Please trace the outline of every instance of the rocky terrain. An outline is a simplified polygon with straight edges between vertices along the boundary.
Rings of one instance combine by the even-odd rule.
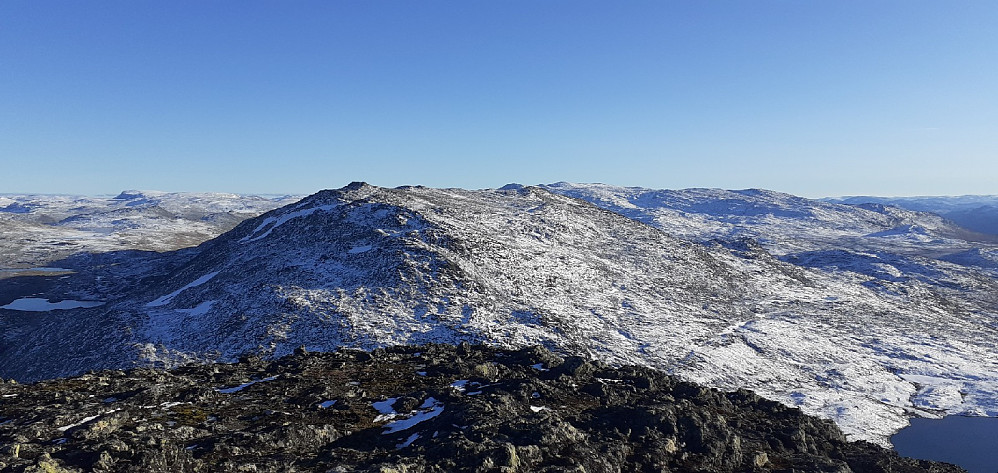
[[[436,472],[666,472],[963,472],[951,465],[908,459],[867,442],[849,442],[834,424],[742,390],[727,393],[680,381],[657,370],[633,366],[613,367],[577,356],[561,357],[539,346],[510,351],[481,346],[431,345],[329,353],[309,353],[302,349],[275,361],[248,357],[235,364],[190,365],[167,371],[145,368],[126,371],[103,371],[31,384],[0,383],[0,472],[146,471],[151,472],[301,471]]]
[[[935,215],[882,206],[854,206],[819,202],[770,191],[698,189],[669,191],[572,184],[480,190],[376,187],[356,182],[341,189],[324,191],[244,222],[197,247],[161,252],[127,250],[81,253],[43,263],[52,269],[78,267],[73,276],[23,275],[0,281],[0,376],[26,381],[79,374],[91,369],[181,365],[188,362],[232,361],[248,353],[277,358],[302,345],[313,351],[466,341],[510,348],[539,344],[613,364],[638,364],[662,369],[683,379],[726,390],[745,389],[836,422],[848,437],[887,445],[890,434],[907,425],[909,416],[998,415],[996,267],[985,263],[996,247]],[[50,281],[51,287],[27,292],[37,279]]]

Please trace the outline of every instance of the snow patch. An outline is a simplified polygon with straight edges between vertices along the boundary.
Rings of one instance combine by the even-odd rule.
[[[61,432],[65,432],[70,429],[80,426],[96,419],[103,415],[109,414],[115,412],[120,409],[115,409],[104,413],[86,417],[75,423],[57,428],[57,430]]]
[[[389,398],[385,400],[372,403],[372,407],[378,411],[381,414],[375,418],[373,422],[379,422],[392,419],[398,415],[392,407],[398,398]]]
[[[319,211],[327,211],[338,207],[338,204],[327,205],[298,210],[276,217],[271,216],[264,219],[252,233],[239,240],[242,244],[256,241],[266,237],[274,230],[288,221],[293,219],[307,216]],[[265,229],[266,227],[266,231],[258,236],[253,236]]]
[[[957,410],[964,402],[962,393],[963,383],[955,380],[931,376],[911,374],[900,374],[901,378],[914,384],[919,389],[911,401],[915,407],[932,410]]]
[[[146,307],[159,307],[170,303],[177,296],[184,291],[191,288],[199,286],[209,281],[216,276],[220,272],[216,271],[207,274],[201,277],[179,289],[167,295],[160,297],[146,305]]]
[[[211,309],[213,305],[216,301],[204,301],[195,307],[190,309],[177,309],[178,312],[181,312],[190,316],[203,316],[207,314]]]
[[[403,442],[399,444],[396,445],[396,448],[399,449],[405,448],[409,446],[416,440],[421,436],[417,433],[415,433],[410,436]]]
[[[271,381],[279,377],[276,375],[274,376],[258,380],[251,381],[234,387],[226,388],[215,388],[215,392],[216,391],[223,394],[231,394],[242,390],[250,386],[260,382]]]
[[[408,418],[392,422],[386,425],[383,434],[389,434],[408,429],[416,425],[439,415],[444,411],[444,405],[432,397],[428,397],[415,413]]]

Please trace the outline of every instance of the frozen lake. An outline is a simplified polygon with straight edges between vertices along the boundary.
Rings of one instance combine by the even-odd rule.
[[[922,459],[942,461],[958,465],[966,469],[971,473],[995,473],[998,469],[998,418],[988,417],[947,416],[941,419],[933,419],[917,418],[911,419],[911,426],[901,430],[891,438],[897,452],[904,456]]]
[[[73,270],[64,268],[50,267],[38,267],[34,268],[14,269],[0,269],[0,273],[16,273],[35,272],[48,273],[69,272],[73,272]]]
[[[31,275],[54,275],[71,274],[75,272],[75,271],[71,269],[52,267],[37,267],[35,268],[11,269],[0,269],[0,276],[10,277],[14,276]]]
[[[65,300],[57,302],[50,302],[49,300],[41,298],[22,298],[0,307],[2,309],[21,311],[42,312],[54,310],[60,310],[96,307],[104,304],[98,301],[87,301]]]

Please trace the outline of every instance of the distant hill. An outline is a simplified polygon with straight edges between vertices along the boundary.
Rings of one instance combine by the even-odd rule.
[[[0,245],[0,268],[29,268],[43,265],[48,261],[83,253],[99,253],[127,250],[152,251],[169,251],[197,245],[228,231],[243,220],[298,200],[301,196],[259,196],[218,193],[175,193],[129,190],[112,198],[83,196],[31,194],[0,194],[0,228],[5,239]]]
[[[868,203],[875,203],[894,206],[919,211],[935,213],[948,219],[963,227],[978,232],[993,235],[998,235],[998,196],[992,195],[983,195],[977,196],[970,195],[964,196],[893,197],[856,196],[822,199],[826,201],[856,205]]]

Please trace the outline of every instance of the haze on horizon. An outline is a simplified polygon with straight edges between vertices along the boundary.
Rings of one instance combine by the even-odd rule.
[[[633,2],[611,5],[594,1],[422,2],[129,2],[86,4],[77,2],[10,0],[0,4],[0,193],[110,194],[125,189],[306,194],[360,180],[387,187],[418,184],[435,187],[489,188],[511,183],[590,182],[657,188],[765,188],[810,197],[868,194],[889,196],[994,194],[998,164],[998,31],[998,3],[988,1],[756,2]]]

